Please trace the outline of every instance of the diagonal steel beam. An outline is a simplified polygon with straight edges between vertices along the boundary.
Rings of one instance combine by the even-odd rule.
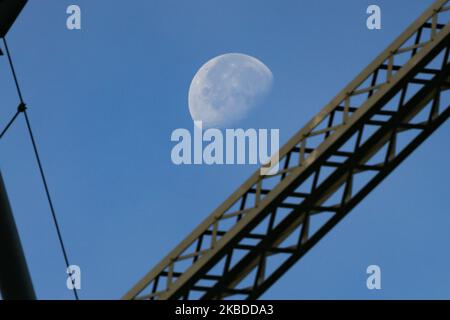
[[[5,37],[8,32],[22,10],[26,4],[28,0],[0,0],[0,38]]]

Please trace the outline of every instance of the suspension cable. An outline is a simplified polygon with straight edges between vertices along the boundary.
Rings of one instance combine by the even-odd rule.
[[[22,92],[17,77],[10,52],[7,43],[6,39],[4,36],[3,41],[8,60],[18,95],[20,100],[20,104],[16,113],[14,116],[1,133],[0,140],[14,122],[21,112],[24,116],[28,133],[30,138],[42,181],[45,191],[53,222],[56,230],[59,243],[64,259],[73,287],[74,296],[76,300],[79,300],[77,289],[75,288],[75,284],[69,269],[70,265],[67,251],[63,239],[56,212],[49,189],[45,173],[44,172],[43,167],[34,134],[33,133],[25,102],[24,103]]]

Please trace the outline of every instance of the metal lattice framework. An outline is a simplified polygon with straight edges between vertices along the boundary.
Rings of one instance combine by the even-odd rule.
[[[237,298],[256,299],[264,292],[341,220],[352,209],[450,116],[448,93],[450,87],[449,62],[450,29],[448,0],[438,0],[428,9],[338,95],[279,150],[280,169],[276,175],[264,176],[259,170],[253,175],[167,256],[125,295],[124,299],[212,299]]]

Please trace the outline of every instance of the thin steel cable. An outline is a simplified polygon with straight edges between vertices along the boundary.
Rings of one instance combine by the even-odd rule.
[[[20,111],[17,111],[10,121],[8,123],[1,133],[0,136],[0,140],[1,140],[8,130],[12,125],[17,118],[20,113]]]
[[[50,208],[53,220],[57,233],[59,241],[60,246],[62,250],[65,262],[68,270],[70,265],[67,252],[64,244],[60,228],[55,211],[52,199],[49,190],[46,178],[36,143],[32,129],[30,123],[27,111],[23,111],[26,122],[26,124],[32,144],[34,152],[37,162],[42,180],[45,189],[46,195]],[[76,300],[79,300],[76,288],[73,289]],[[73,285],[75,283],[70,274],[70,276]]]
[[[19,98],[21,103],[25,103],[24,102],[22,94],[16,74],[14,66],[12,60],[8,45],[7,44],[6,37],[3,37],[3,41],[9,63],[13,76],[15,84]]]
[[[3,42],[5,47],[8,59],[13,76],[16,87],[21,103],[17,112],[13,120],[17,117],[19,113],[23,113],[25,120],[28,132],[31,140],[34,153],[38,166],[40,174],[44,187],[47,199],[50,209],[52,217],[56,230],[60,247],[62,251],[67,270],[69,270],[70,265],[68,256],[67,251],[65,246],[55,210],[44,171],[34,135],[32,130],[30,121],[28,116],[27,109],[23,100],[22,92],[18,81],[14,67],[9,49],[7,43],[6,38],[3,38]],[[79,300],[77,290],[74,286],[73,290],[74,294],[76,300]],[[74,285],[74,281],[71,274],[69,274],[72,284]]]

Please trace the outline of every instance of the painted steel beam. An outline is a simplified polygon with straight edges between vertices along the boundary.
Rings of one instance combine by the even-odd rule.
[[[0,291],[3,300],[35,300],[36,298],[33,287],[17,229],[9,202],[5,186],[0,172]]]
[[[0,38],[5,37],[8,32],[22,10],[26,4],[28,0],[0,0]]]

